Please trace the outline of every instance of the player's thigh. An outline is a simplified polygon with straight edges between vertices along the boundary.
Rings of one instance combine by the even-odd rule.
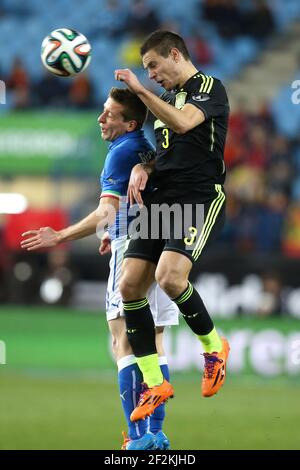
[[[119,317],[122,312],[122,300],[121,295],[119,289],[119,284],[121,276],[121,270],[123,258],[126,242],[126,237],[119,237],[118,239],[114,239],[111,244],[111,248],[110,271],[107,285],[106,302],[106,313],[107,321],[109,321]]]
[[[137,291],[138,295],[146,296],[148,290],[151,285],[154,281],[155,277],[155,264],[150,261],[144,259],[132,258],[124,258],[122,266],[122,272],[119,287],[122,294],[125,295],[129,292],[133,291]]]
[[[187,284],[187,280],[190,272],[193,265],[189,257],[185,256],[184,254],[173,251],[164,251],[161,256],[156,270],[155,276],[157,281],[164,291],[168,293],[171,297],[176,296],[179,289],[179,294],[186,288]],[[173,291],[173,287],[176,292],[169,292],[170,288]]]
[[[182,210],[181,214],[182,218],[179,222],[181,222],[180,231],[178,227],[178,220],[172,223],[170,229],[170,237],[166,242],[164,248],[164,252],[175,252],[184,256],[190,260],[192,264],[196,263],[200,258],[201,255],[206,249],[215,239],[219,234],[224,225],[225,217],[225,195],[221,185],[215,185],[214,191],[210,191],[210,197],[203,201],[196,194],[192,199],[186,203],[182,200],[181,204]]]

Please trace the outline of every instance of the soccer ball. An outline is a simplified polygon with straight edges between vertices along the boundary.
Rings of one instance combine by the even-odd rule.
[[[89,65],[91,58],[91,46],[86,37],[79,32],[73,29],[61,28],[53,31],[43,40],[41,48],[41,59],[43,64],[48,70],[56,75],[65,77],[78,74],[84,70]]]

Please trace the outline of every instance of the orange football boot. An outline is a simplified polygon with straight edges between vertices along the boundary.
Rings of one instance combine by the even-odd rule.
[[[167,401],[169,398],[173,398],[174,392],[173,386],[165,379],[164,379],[163,383],[159,385],[149,388],[144,383],[145,389],[141,393],[138,404],[131,414],[130,419],[132,422],[137,421],[153,414],[154,410],[162,403]]]
[[[122,431],[123,439],[123,443],[121,447],[122,448],[120,449],[125,451],[126,449],[127,444],[132,440],[127,436],[125,431]]]
[[[230,349],[228,341],[223,337],[221,338],[222,344],[222,348],[221,352],[204,353],[203,355],[205,360],[203,377],[202,382],[202,395],[205,397],[209,397],[217,393],[220,388],[224,384],[226,375],[226,362]]]

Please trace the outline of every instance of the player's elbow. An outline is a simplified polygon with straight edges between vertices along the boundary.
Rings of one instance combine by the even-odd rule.
[[[173,130],[178,134],[182,135],[188,132],[192,128],[191,123],[185,120],[183,120],[177,124],[176,129]]]
[[[186,112],[182,111],[179,115],[177,119],[175,132],[178,134],[185,134],[191,130],[202,124],[205,120],[205,117],[202,111],[198,110],[193,110],[193,113],[189,112],[189,108]]]
[[[178,134],[182,135],[186,133],[189,129],[188,130],[187,126],[181,125],[176,126],[174,129],[173,129],[176,134]]]
[[[186,133],[187,132],[185,128],[183,127],[176,127],[178,128],[174,129],[176,133],[177,134],[182,135]]]

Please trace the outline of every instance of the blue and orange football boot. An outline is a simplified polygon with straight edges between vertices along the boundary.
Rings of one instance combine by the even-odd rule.
[[[148,416],[152,415],[155,409],[162,403],[166,402],[169,398],[173,398],[174,394],[174,390],[172,385],[165,379],[164,379],[163,383],[159,385],[154,386],[150,388],[145,384],[140,396],[138,404],[131,414],[130,419],[133,422],[144,419]]]
[[[226,376],[226,363],[229,353],[230,349],[228,341],[223,337],[221,338],[222,344],[222,350],[219,352],[205,353],[203,354],[205,362],[204,366],[204,370],[202,382],[202,394],[204,397],[208,397],[212,396],[217,393],[224,383]]]

